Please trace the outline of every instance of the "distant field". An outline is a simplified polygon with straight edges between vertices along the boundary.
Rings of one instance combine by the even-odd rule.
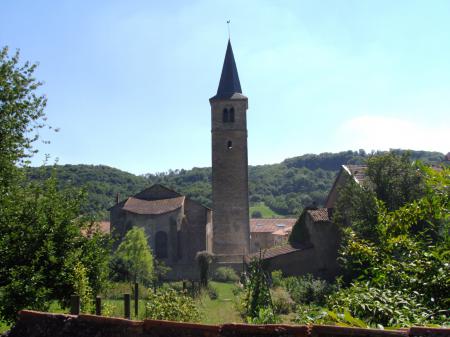
[[[250,216],[251,216],[253,212],[257,211],[261,212],[263,218],[279,218],[283,217],[279,214],[278,214],[272,210],[262,202],[260,203],[258,203],[250,207]]]

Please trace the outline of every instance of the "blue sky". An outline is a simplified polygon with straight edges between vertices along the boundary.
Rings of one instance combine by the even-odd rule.
[[[343,150],[404,148],[450,152],[450,1],[298,1],[271,1],[257,0],[235,1],[39,1],[1,0],[0,5],[0,46],[8,45],[13,50],[20,47],[22,59],[40,63],[36,76],[46,84],[40,90],[48,96],[47,116],[50,125],[61,128],[59,133],[42,131],[41,136],[52,144],[36,143],[40,153],[32,162],[38,166],[46,153],[61,163],[105,164],[138,174],[164,171],[171,169],[210,166],[210,108],[208,99],[216,93],[228,37],[226,20],[231,19],[231,39],[244,95],[248,96],[249,163],[253,165],[279,162],[286,158],[308,153],[333,152]]]

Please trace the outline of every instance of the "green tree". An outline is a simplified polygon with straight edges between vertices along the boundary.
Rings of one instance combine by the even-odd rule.
[[[91,238],[83,235],[87,222],[85,217],[80,216],[80,209],[85,196],[82,191],[71,189],[60,190],[54,174],[46,179],[30,183],[25,171],[17,167],[27,164],[27,159],[36,152],[33,148],[33,142],[37,140],[37,130],[45,126],[44,108],[46,103],[46,97],[38,94],[37,90],[41,84],[33,76],[36,66],[29,63],[19,65],[19,52],[9,58],[7,47],[0,50],[0,257],[0,319],[11,322],[15,320],[17,311],[24,308],[46,310],[52,301],[57,300],[63,305],[67,305],[71,294],[76,291],[77,274],[76,264],[80,263],[89,279],[90,287],[96,293],[101,290],[107,264],[109,239],[98,234]]]
[[[373,232],[377,234],[376,242],[371,238],[364,237],[350,226],[345,229],[343,242],[340,252],[340,259],[345,270],[350,271],[350,275],[365,284],[353,282],[348,289],[344,289],[333,298],[333,310],[339,305],[346,305],[351,314],[372,323],[409,325],[427,322],[440,323],[448,320],[448,308],[450,303],[447,295],[450,291],[450,280],[448,276],[448,261],[450,249],[450,169],[442,167],[439,171],[419,165],[423,184],[421,196],[414,200],[406,202],[397,209],[390,211],[382,200],[376,200],[377,218]],[[414,310],[408,310],[408,315],[391,306],[391,314],[381,314],[378,310],[384,310],[381,306],[379,296],[366,296],[368,287],[374,293],[389,293],[398,298],[411,298],[411,303],[404,302],[404,306],[410,305]],[[390,305],[387,299],[385,306]]]
[[[399,155],[391,152],[385,154],[372,156],[368,159],[367,164],[368,187],[373,191],[378,199],[382,200],[389,211],[395,210],[407,203],[417,199],[423,195],[425,186],[424,185],[422,174],[416,162],[411,161],[409,151]]]
[[[22,65],[19,64],[19,54],[18,50],[13,56],[8,56],[8,48],[4,47],[0,51],[0,162],[0,186],[5,187],[7,181],[13,177],[12,166],[18,163],[22,163],[35,152],[32,146],[33,142],[38,139],[37,130],[45,126],[45,118],[44,109],[47,101],[45,96],[37,94],[36,90],[43,84],[34,78],[34,73],[37,65],[26,62]]]
[[[109,239],[98,232],[93,239],[82,234],[86,229],[87,220],[79,215],[80,204],[84,199],[83,193],[75,190],[58,190],[56,178],[52,177],[43,183],[28,184],[24,179],[21,185],[10,187],[10,194],[1,197],[0,218],[0,253],[2,260],[0,267],[0,315],[2,319],[13,321],[18,310],[25,308],[46,310],[52,301],[57,300],[63,305],[67,305],[71,294],[75,293],[77,281],[76,264],[80,262],[89,278],[90,286],[96,294],[101,291],[105,278],[109,247]]]
[[[153,279],[154,264],[152,252],[148,244],[148,239],[143,228],[135,227],[128,231],[125,237],[117,249],[116,254],[115,252],[116,257],[122,261],[128,273],[128,279],[132,282],[141,282],[147,284]]]
[[[378,233],[376,229],[376,225],[378,221],[378,207],[377,200],[382,201],[385,208],[390,211],[396,210],[405,204],[421,197],[424,193],[424,185],[423,174],[416,162],[411,162],[407,152],[400,155],[391,152],[373,155],[367,160],[366,179],[361,183],[357,183],[352,179],[347,179],[346,183],[340,188],[333,217],[333,221],[343,228],[349,227],[361,238],[367,239],[375,243],[379,242]]]

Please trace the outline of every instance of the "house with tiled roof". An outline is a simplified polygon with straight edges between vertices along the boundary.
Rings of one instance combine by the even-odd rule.
[[[110,208],[110,220],[111,234],[118,239],[117,244],[125,236],[128,230],[135,226],[144,228],[155,257],[171,268],[168,277],[172,279],[197,278],[198,271],[195,256],[198,251],[208,250],[208,244],[207,233],[211,231],[212,215],[211,209],[202,205],[197,202],[162,185],[157,184],[123,200],[117,200],[116,204]]]
[[[266,249],[287,243],[288,238],[293,226],[296,222],[296,218],[270,218],[272,219],[264,218],[252,218],[250,221],[250,252],[257,252],[261,249]]]
[[[293,232],[289,243],[277,246],[254,253],[249,256],[248,260],[261,256],[264,261],[265,268],[269,271],[277,270],[281,270],[285,276],[310,274],[325,279],[332,280],[339,272],[339,266],[337,262],[337,253],[340,240],[340,236],[338,228],[331,220],[331,213],[329,209],[312,207],[304,210],[292,229]]]

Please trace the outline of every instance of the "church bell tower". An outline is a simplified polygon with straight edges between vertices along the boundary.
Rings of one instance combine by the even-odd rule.
[[[212,154],[212,196],[213,206],[212,251],[219,263],[242,263],[243,256],[249,253],[250,230],[249,225],[248,175],[247,132],[246,113],[248,106],[248,98],[242,94],[236,65],[230,41],[228,41],[223,67],[217,94],[210,99],[211,110]]]

